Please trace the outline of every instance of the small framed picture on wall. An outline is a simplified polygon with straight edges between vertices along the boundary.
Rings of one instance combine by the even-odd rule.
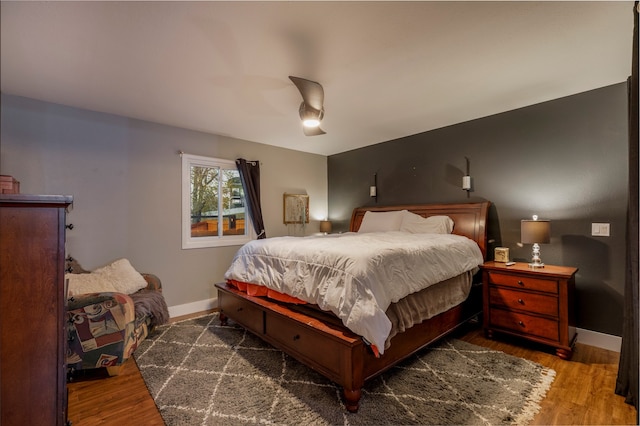
[[[285,193],[283,196],[283,220],[284,224],[300,224],[309,223],[309,196],[305,194],[289,194]]]

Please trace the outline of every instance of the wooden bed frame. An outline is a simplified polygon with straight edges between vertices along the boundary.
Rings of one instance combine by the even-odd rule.
[[[361,338],[343,325],[336,316],[309,308],[277,302],[266,298],[249,296],[224,283],[217,284],[220,319],[223,324],[230,318],[269,343],[343,387],[343,393],[346,409],[352,412],[357,412],[364,382],[386,370],[417,351],[439,339],[482,312],[482,301],[481,286],[472,286],[472,293],[465,302],[428,320],[422,322],[393,337],[390,346],[378,359]],[[384,207],[366,207],[354,209],[349,230],[357,232],[366,211],[382,212],[407,209],[424,217],[436,215],[447,215],[454,220],[454,234],[464,235],[476,241],[486,260],[487,240],[487,219],[489,202],[475,203],[388,206]]]

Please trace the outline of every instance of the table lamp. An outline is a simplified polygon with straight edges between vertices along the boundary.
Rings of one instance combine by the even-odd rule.
[[[540,254],[540,248],[539,244],[544,243],[550,243],[550,221],[546,220],[538,220],[538,215],[533,215],[533,220],[521,220],[521,242],[524,244],[533,244],[532,259],[530,264],[529,262],[529,267],[534,268],[543,268],[545,264],[541,262]]]
[[[324,220],[320,221],[320,232],[324,233],[325,234],[330,233],[332,229],[332,225],[330,221],[328,220]]]

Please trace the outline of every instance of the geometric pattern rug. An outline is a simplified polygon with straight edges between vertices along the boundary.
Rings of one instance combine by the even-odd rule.
[[[167,425],[239,425],[243,424],[316,425],[467,425],[528,424],[539,409],[539,403],[544,397],[555,377],[555,371],[530,361],[454,339],[445,339],[421,351],[365,384],[357,413],[347,412],[341,399],[341,388],[324,377],[248,332],[230,320],[228,326],[221,326],[216,312],[208,315],[159,327],[139,346],[134,356],[147,386],[164,420]]]

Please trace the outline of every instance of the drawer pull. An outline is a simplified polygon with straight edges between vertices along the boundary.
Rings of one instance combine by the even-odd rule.
[[[239,307],[238,309],[237,307],[237,312],[239,312],[243,311],[243,307]]]
[[[296,341],[300,339],[300,335],[297,334],[293,336],[293,340]]]
[[[524,285],[523,281],[519,280],[517,282],[520,286],[524,286]]]
[[[525,326],[524,322],[520,320],[519,322],[518,320],[518,324],[523,327],[525,327]]]
[[[518,302],[519,304],[524,305],[524,301],[520,298],[519,297]]]

